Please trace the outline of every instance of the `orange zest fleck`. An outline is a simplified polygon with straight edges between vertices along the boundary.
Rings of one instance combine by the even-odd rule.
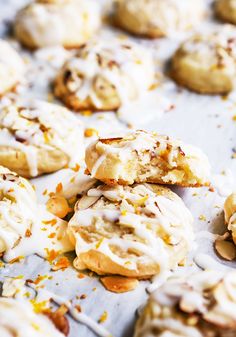
[[[61,182],[57,185],[56,189],[56,193],[60,193],[63,189],[63,186]]]
[[[78,164],[76,164],[75,167],[74,167],[71,169],[75,172],[78,172],[80,169],[80,165]]]
[[[64,257],[61,257],[54,265],[52,268],[52,270],[56,271],[61,269],[65,269],[69,267],[70,266],[70,262],[69,262],[68,258]]]

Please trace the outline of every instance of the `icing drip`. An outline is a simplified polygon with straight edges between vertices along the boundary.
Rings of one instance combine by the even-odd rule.
[[[161,274],[170,268],[172,251],[178,251],[178,245],[185,245],[190,248],[193,239],[192,226],[192,217],[190,213],[183,203],[181,199],[173,200],[167,195],[157,195],[149,185],[138,185],[133,188],[126,187],[118,187],[114,188],[104,187],[89,190],[87,194],[86,200],[91,200],[91,204],[96,203],[89,208],[79,209],[83,203],[83,197],[79,202],[75,214],[69,223],[69,227],[74,233],[76,240],[76,252],[78,256],[82,253],[91,250],[96,250],[104,254],[116,263],[130,270],[137,270],[137,263],[154,263],[158,265]],[[93,236],[98,233],[94,240],[86,241],[80,232],[85,229]],[[110,248],[114,246],[119,248],[127,255],[121,257]],[[114,226],[112,235],[103,231],[107,224],[111,224]],[[79,232],[76,231],[76,227],[80,228]],[[134,252],[138,252],[137,256]]]
[[[84,157],[83,140],[83,130],[81,122],[72,114],[68,110],[55,105],[40,101],[33,101],[21,106],[18,102],[18,105],[9,105],[1,107],[0,116],[0,146],[5,147],[10,147],[21,150],[26,156],[31,175],[35,177],[38,173],[38,149],[50,150],[59,149],[68,156],[70,165],[73,165]]]
[[[234,271],[227,272],[215,271],[206,271],[193,274],[187,276],[170,278],[160,289],[152,294],[139,322],[138,321],[135,337],[170,336],[193,337],[201,337],[206,336],[206,332],[210,331],[213,336],[224,335],[223,331],[235,331],[236,305],[236,288],[235,277],[236,275]],[[191,317],[196,319],[191,321]]]
[[[75,93],[78,98],[83,101],[89,97],[98,109],[102,109],[104,104],[103,99],[98,94],[94,85],[95,80],[99,78],[105,80],[104,89],[104,93],[106,90],[106,81],[114,87],[122,105],[127,105],[141,97],[143,93],[147,92],[154,80],[155,69],[152,57],[146,49],[134,43],[128,42],[128,43],[118,39],[113,39],[112,45],[109,40],[103,40],[92,42],[79,51],[77,56],[68,61],[61,72],[69,71],[71,75],[66,85],[70,91]]]
[[[199,149],[193,146],[184,143],[178,140],[173,140],[166,136],[159,135],[155,133],[149,133],[142,131],[137,131],[128,134],[116,142],[105,142],[103,139],[96,141],[90,145],[91,149],[95,146],[99,154],[98,158],[92,166],[91,175],[95,178],[97,172],[108,156],[116,156],[120,166],[116,171],[117,175],[116,179],[120,178],[123,167],[133,157],[143,162],[143,166],[149,164],[144,174],[139,173],[139,179],[145,178],[145,174],[152,174],[152,170],[157,170],[156,176],[158,173],[158,166],[156,162],[153,168],[151,163],[152,157],[159,159],[160,163],[165,162],[167,166],[172,168],[166,169],[167,172],[160,172],[159,175],[161,175],[160,179],[164,182],[176,182],[175,179],[180,179],[179,183],[181,183],[188,170],[188,176],[189,182],[196,183],[196,179],[201,176],[205,181],[209,180],[210,170],[210,164],[205,154]],[[89,147],[86,153],[89,153]]]
[[[72,246],[66,234],[67,223],[61,219],[55,218],[52,214],[47,212],[45,206],[37,204],[35,193],[28,181],[12,173],[4,168],[0,168],[0,175],[0,251],[4,253],[4,259],[9,262],[13,259],[30,255],[35,253],[43,257],[47,257],[47,250],[53,249],[63,252],[73,250]]]

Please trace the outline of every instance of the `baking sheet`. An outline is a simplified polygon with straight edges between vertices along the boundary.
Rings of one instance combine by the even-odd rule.
[[[208,156],[212,166],[214,193],[205,188],[199,189],[188,189],[176,188],[175,191],[182,197],[194,216],[194,229],[196,233],[196,244],[190,254],[186,267],[180,268],[177,272],[183,273],[196,268],[193,260],[204,261],[207,267],[208,261],[205,255],[203,260],[200,254],[209,254],[216,262],[215,268],[236,268],[236,262],[226,262],[220,259],[215,255],[212,244],[213,240],[206,232],[222,234],[225,230],[222,207],[226,195],[236,188],[236,158],[232,158],[236,147],[236,122],[232,120],[236,113],[236,94],[232,93],[228,98],[203,96],[192,93],[186,90],[177,88],[173,82],[161,74],[168,71],[168,59],[178,45],[189,34],[183,34],[170,39],[164,39],[153,41],[136,40],[153,50],[157,62],[158,86],[152,97],[155,101],[154,107],[142,105],[140,109],[135,108],[126,116],[118,116],[113,113],[99,113],[89,117],[78,115],[88,127],[97,128],[101,136],[108,136],[111,129],[113,135],[127,129],[131,123],[134,127],[150,130],[180,138],[186,142],[196,145],[203,149]],[[116,337],[127,337],[132,336],[137,308],[144,304],[148,296],[146,291],[149,281],[141,282],[136,290],[123,294],[115,294],[105,290],[96,276],[80,278],[78,271],[72,268],[68,268],[63,271],[51,272],[49,263],[37,256],[31,256],[22,261],[0,268],[0,281],[3,281],[5,277],[23,275],[25,279],[35,279],[39,274],[49,276],[42,283],[45,288],[67,299],[73,299],[83,294],[87,295],[86,299],[77,300],[83,311],[97,322],[105,310],[108,314],[108,319],[102,324]],[[10,24],[17,10],[29,1],[25,0],[0,0],[0,37],[8,38],[15,47],[20,50],[27,63],[28,71],[27,82],[18,88],[18,93],[23,97],[34,97],[51,101],[53,100],[49,84],[55,73],[70,53],[59,47],[43,49],[32,54],[21,50],[17,42],[9,38]],[[45,189],[53,191],[58,182],[67,181],[71,174],[71,170],[64,170],[52,175],[39,178],[33,180],[39,200],[44,203],[47,197],[42,194]],[[93,337],[94,333],[85,326],[77,323],[70,318],[70,337],[83,336]],[[199,29],[205,32],[219,24],[209,19],[207,23],[203,23]],[[113,36],[114,32],[110,29],[104,28],[100,34]],[[83,177],[77,183],[77,188],[85,188]],[[167,104],[172,105],[172,109],[165,109]],[[103,6],[107,2],[100,0]],[[70,253],[70,258],[73,259],[74,255]],[[92,141],[88,138],[86,142]]]

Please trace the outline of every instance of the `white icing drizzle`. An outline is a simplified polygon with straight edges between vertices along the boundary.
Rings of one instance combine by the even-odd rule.
[[[64,337],[64,335],[58,331],[52,322],[46,316],[42,314],[38,314],[34,313],[32,306],[27,302],[22,300],[20,301],[15,299],[9,298],[0,298],[0,335],[3,337],[60,337]]]
[[[66,63],[62,70],[62,77],[65,72],[70,71],[71,75],[70,79],[66,84],[68,90],[74,93],[80,100],[91,99],[95,106],[99,109],[103,109],[103,98],[99,97],[94,86],[94,80],[100,78],[113,85],[121,102],[121,105],[128,105],[142,96],[154,82],[155,69],[151,53],[146,49],[134,43],[112,38],[112,43],[107,39],[92,42],[79,51],[77,55]],[[104,92],[106,92],[106,84],[104,84]]]
[[[134,152],[140,156],[140,160],[142,160],[142,155],[145,164],[145,153],[147,152],[154,154],[156,158],[161,157],[163,162],[163,154],[166,153],[167,155],[166,163],[171,167],[166,174],[162,172],[161,175],[161,179],[166,183],[170,182],[174,183],[177,182],[181,183],[183,174],[179,177],[179,175],[175,175],[175,169],[177,171],[184,170],[183,166],[188,166],[191,173],[189,176],[189,183],[193,184],[200,179],[203,183],[209,181],[210,171],[210,164],[205,154],[198,148],[184,143],[178,140],[173,140],[166,136],[159,135],[155,133],[149,133],[141,130],[129,133],[116,143],[106,143],[98,140],[91,144],[92,148],[96,143],[96,148],[99,152],[100,155],[94,164],[91,171],[92,176],[95,177],[98,170],[108,155],[115,155],[119,161],[121,168],[116,170],[118,179],[120,178],[123,166],[132,158]],[[178,162],[180,155],[184,164],[178,168]],[[152,172],[150,167],[148,175]],[[157,171],[158,167],[153,168]],[[89,147],[86,153],[89,153]],[[140,173],[140,179],[143,177]],[[147,171],[143,175],[147,174]]]
[[[67,301],[65,302],[61,297],[53,295],[53,297],[52,297],[55,302],[59,304],[64,304],[68,307],[70,315],[77,321],[81,323],[82,324],[84,324],[97,334],[98,336],[105,337],[112,337],[112,334],[108,332],[105,328],[97,323],[92,319],[90,317],[83,313],[79,313],[72,305],[71,302]]]
[[[47,212],[45,206],[37,204],[35,193],[30,184],[24,179],[17,176],[1,166],[0,171],[0,193],[1,197],[0,204],[0,251],[4,253],[4,260],[9,261],[16,258],[27,256],[35,253],[43,257],[47,257],[47,250],[53,249],[63,252],[72,250],[73,248],[66,234],[67,223],[61,219],[55,218],[52,214]]]
[[[194,260],[197,265],[204,270],[223,270],[227,269],[227,267],[218,262],[212,257],[208,254],[202,253],[198,253],[194,256]]]
[[[29,287],[33,288],[37,293],[37,299],[40,299],[40,301],[45,300],[49,300],[49,299],[53,300],[56,304],[60,305],[64,305],[69,309],[69,313],[72,318],[76,321],[80,323],[85,325],[99,336],[102,337],[112,337],[112,334],[105,329],[102,325],[96,322],[91,318],[87,315],[76,310],[71,302],[72,301],[67,300],[62,297],[47,290],[43,289],[36,289],[36,285],[30,284]]]
[[[83,128],[81,122],[71,113],[66,109],[56,105],[40,101],[31,101],[29,102],[23,102],[23,106],[19,103],[15,105],[8,105],[1,107],[0,114],[0,146],[5,147],[10,147],[21,150],[25,153],[30,171],[32,176],[38,175],[38,149],[42,149],[49,150],[58,149],[67,155],[69,159],[68,164],[73,165],[84,157],[83,136]]]
[[[95,190],[89,190],[86,198],[93,201],[93,199],[102,198],[104,205],[90,208],[75,211],[73,218],[69,221],[69,227],[74,234],[76,241],[76,251],[78,258],[81,253],[96,250],[104,254],[116,263],[130,270],[137,270],[137,263],[148,263],[153,262],[159,266],[161,275],[170,268],[173,251],[178,252],[178,245],[185,245],[190,248],[193,239],[192,224],[193,219],[191,214],[180,199],[176,196],[177,199],[173,200],[167,195],[158,195],[147,185],[138,185],[132,188],[128,187],[118,187],[110,188],[104,186]],[[88,243],[75,228],[86,229],[88,226],[91,234],[100,233],[105,223],[110,223],[117,227],[113,229],[113,234],[105,233]],[[121,257],[111,250],[111,246],[116,246],[126,253],[127,257]],[[130,234],[119,234],[121,231],[130,229]],[[141,255],[136,257],[131,251],[138,251]],[[78,209],[83,203],[83,197],[78,204]],[[89,228],[94,225],[93,229]]]
[[[42,47],[60,45],[70,46],[74,47],[84,43],[99,29],[101,19],[99,7],[95,0],[71,0],[69,1],[50,3],[41,3],[39,2],[33,3],[26,7],[16,16],[15,27],[16,32],[19,38],[25,40],[22,36],[22,30],[27,32],[36,47]],[[50,24],[50,29],[47,28]]]
[[[202,327],[201,321],[206,321],[209,325],[208,329],[212,332],[212,336],[216,336],[219,329],[233,329],[236,315],[236,284],[235,279],[236,275],[235,271],[228,271],[230,272],[212,271],[199,272],[186,276],[170,278],[163,286],[151,295],[147,305],[148,310],[144,310],[141,318],[137,325],[135,337],[171,336],[192,337],[201,337],[206,336]],[[199,317],[200,323],[198,319],[192,323],[188,320],[194,315]]]

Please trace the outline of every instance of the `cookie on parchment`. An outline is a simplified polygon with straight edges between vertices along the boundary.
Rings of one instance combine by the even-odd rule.
[[[67,48],[74,48],[79,47],[88,41],[99,29],[101,22],[100,11],[96,1],[90,0],[53,0],[55,1],[38,0],[28,5],[19,12],[16,17],[14,26],[15,34],[19,41],[25,46],[31,49],[34,49],[43,47],[61,45]]]
[[[74,216],[70,220],[68,228],[70,237],[75,247],[77,257],[73,263],[78,270],[89,269],[101,275],[114,274],[130,277],[136,277],[142,279],[149,278],[156,274],[165,273],[174,268],[185,258],[192,244],[193,236],[192,224],[193,220],[192,215],[183,202],[176,194],[166,187],[150,184],[136,184],[132,186],[120,186],[110,187],[104,184],[89,191],[76,203]]]

